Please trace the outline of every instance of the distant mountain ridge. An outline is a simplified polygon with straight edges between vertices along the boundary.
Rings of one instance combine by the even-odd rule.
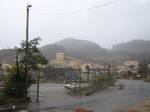
[[[99,46],[97,43],[85,40],[76,39],[72,38],[68,38],[61,40],[55,43],[55,45],[59,46],[60,48],[54,51],[64,52],[65,54],[65,55],[78,58],[81,59],[86,59],[102,61],[114,61],[125,60],[129,58],[135,58],[140,60],[150,58],[150,41],[140,40],[134,40],[124,43],[114,45],[112,49],[111,50],[105,49]],[[43,48],[52,53],[49,48],[43,47],[42,48],[43,50]],[[53,52],[53,59],[55,56],[56,52]],[[41,50],[42,52],[44,51],[42,50]],[[47,55],[46,57],[48,57]]]
[[[2,49],[4,50],[0,50],[0,63],[10,63],[14,61],[15,61],[16,57],[16,55],[15,50],[11,49]]]
[[[113,46],[112,50],[117,51],[121,51],[123,52],[134,53],[132,52],[137,53],[146,52],[150,52],[150,41],[146,40],[148,41],[142,40],[133,40],[125,43],[117,44]]]
[[[66,56],[67,52],[66,49],[63,47],[59,45],[55,44],[49,44],[44,46],[38,49],[40,49],[40,50],[47,59],[50,60],[54,59],[57,52],[64,52]]]
[[[62,46],[68,50],[75,50],[80,49],[84,49],[88,46],[99,49],[100,48],[101,48],[97,43],[86,40],[83,40],[71,38],[67,38],[62,40],[61,40],[55,43],[56,44]]]
[[[150,58],[150,41],[140,40],[134,40],[124,43],[114,45],[112,49],[105,49],[99,46],[97,43],[85,40],[76,39],[72,38],[67,38],[62,40],[61,40],[53,44],[49,44],[41,47],[39,48],[40,50],[47,59],[50,60],[54,59],[57,52],[64,52],[65,54],[65,56],[73,57],[81,59],[92,60],[96,61],[105,62],[120,61],[125,60],[129,58],[133,58],[141,60]],[[15,51],[11,49],[3,49],[5,50],[0,50],[0,62],[9,62],[13,60],[15,60]]]
[[[95,43],[90,41],[77,39],[71,38],[66,38],[68,39],[64,39],[56,43],[55,44],[59,45],[65,48],[67,52],[68,55],[74,57],[84,59],[95,58],[99,58],[97,57],[102,56],[108,53],[107,52],[107,51],[99,46],[99,45]]]
[[[50,50],[50,46],[52,46],[52,45],[49,45],[47,47],[47,45],[40,48],[44,55],[45,54],[47,53],[45,52],[49,52],[48,51],[52,53],[53,55],[57,53],[53,51],[64,52],[65,54],[65,55],[78,58],[81,59],[93,59],[98,58],[105,55],[105,57],[107,53],[108,54],[106,50],[102,48],[97,44],[93,42],[85,40],[81,40],[72,38],[66,38],[68,39],[64,39],[55,43],[54,45],[53,43],[53,46],[55,45],[55,46],[59,46],[59,48],[57,47],[56,49],[56,47],[52,50],[51,48]],[[48,54],[45,56],[47,57],[50,55]],[[49,57],[48,59],[50,59]]]
[[[117,52],[122,52],[127,54],[131,57],[133,57],[140,60],[145,59],[146,59],[150,58],[150,41],[148,40],[134,40],[124,43],[118,44],[113,46],[112,51]]]

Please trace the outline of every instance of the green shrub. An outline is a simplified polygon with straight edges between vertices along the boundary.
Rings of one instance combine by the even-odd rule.
[[[101,76],[91,81],[89,88],[90,90],[95,91],[99,91],[108,87],[108,86],[112,86],[115,82],[115,80],[109,75],[104,75],[102,76]]]
[[[143,80],[146,82],[150,82],[150,77],[147,77]]]
[[[7,68],[7,74],[8,72],[7,76],[4,86],[4,90],[5,96],[10,97],[12,97],[23,98],[25,90],[25,79],[24,68],[25,67],[21,66],[20,65],[19,74],[17,74],[17,69],[15,64],[12,64],[11,66]],[[31,81],[29,77],[28,76],[27,86],[28,88],[31,84]]]

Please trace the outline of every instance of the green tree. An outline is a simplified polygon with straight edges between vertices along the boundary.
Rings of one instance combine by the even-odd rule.
[[[21,61],[21,62],[25,67],[25,81],[26,79],[25,86],[25,90],[24,94],[25,94],[24,96],[26,100],[27,97],[27,88],[28,90],[27,85],[27,83],[28,71],[32,70],[36,70],[40,69],[38,67],[39,64],[47,64],[47,60],[45,58],[41,53],[37,47],[38,44],[39,46],[39,42],[42,40],[40,38],[36,38],[32,40],[30,40],[27,44],[26,41],[23,41],[21,44],[22,48],[21,46],[21,51],[23,55],[23,57]]]
[[[39,42],[42,40],[40,38],[36,38],[34,39],[29,41],[28,44],[28,55],[25,54],[26,46],[26,42],[24,41],[22,41],[20,50],[22,55],[22,56],[21,62],[24,66],[27,62],[28,66],[28,70],[37,70],[39,69],[38,64],[47,64],[47,62],[46,58],[45,58],[37,47],[38,44],[39,46]]]
[[[143,78],[147,77],[148,65],[149,63],[150,65],[150,59],[146,60],[143,60],[139,65],[139,72],[142,76]]]
[[[8,70],[7,69],[8,75],[7,80],[5,86],[5,94],[13,97],[17,97],[22,98],[26,96],[27,96],[27,89],[30,87],[31,83],[31,76],[33,71],[38,71],[39,69],[38,65],[40,64],[42,64],[40,65],[47,64],[47,61],[40,51],[37,47],[37,46],[41,40],[40,38],[36,38],[34,39],[29,41],[28,43],[28,52],[26,56],[26,45],[27,43],[24,41],[22,41],[21,46],[20,50],[19,48],[20,54],[19,69],[19,73],[17,70],[17,66],[16,64],[12,64]],[[25,69],[27,63],[27,69],[28,71],[26,75],[25,70]]]

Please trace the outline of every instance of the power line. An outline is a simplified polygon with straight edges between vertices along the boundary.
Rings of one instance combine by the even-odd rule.
[[[72,13],[77,13],[84,12],[92,10],[103,7],[110,5],[119,1],[120,0],[113,0],[113,1],[102,4],[96,5],[92,7],[88,8],[75,11],[69,12]]]
[[[103,4],[96,5],[92,7],[87,8],[74,11],[69,11],[71,12],[67,11],[69,12],[55,12],[43,13],[39,13],[41,14],[50,15],[54,14],[55,15],[66,15],[80,13],[85,12],[99,8],[101,8],[115,3],[121,0],[114,0]]]

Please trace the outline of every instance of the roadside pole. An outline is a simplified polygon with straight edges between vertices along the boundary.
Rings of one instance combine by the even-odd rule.
[[[26,59],[25,64],[25,87],[24,98],[26,101],[27,97],[27,84],[28,70],[28,48],[29,34],[29,9],[33,6],[28,4],[27,5],[27,10],[26,8],[27,12],[26,25],[26,46],[25,55]]]
[[[150,77],[150,64],[146,65],[148,66],[147,69],[147,75],[149,79]]]
[[[39,102],[39,83],[40,71],[39,71],[37,79],[37,95],[36,102]]]
[[[18,91],[19,83],[18,82],[19,78],[18,80],[19,76],[19,57],[18,59],[19,55],[19,51],[17,47],[15,47],[16,53],[16,71],[17,75],[16,82],[16,88],[17,94],[16,93],[17,98],[19,94],[18,95],[19,89]]]

